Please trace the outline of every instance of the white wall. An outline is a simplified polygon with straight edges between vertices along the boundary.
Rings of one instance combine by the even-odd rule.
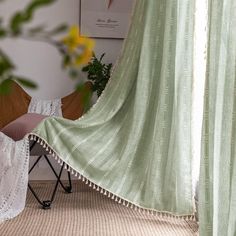
[[[70,80],[65,72],[61,70],[61,59],[56,49],[44,43],[38,42],[33,42],[19,39],[17,40],[8,39],[0,42],[0,46],[10,55],[16,65],[18,74],[32,79],[38,83],[39,87],[37,91],[28,90],[29,94],[32,96],[44,99],[50,99],[64,96],[73,91],[74,86],[74,82]],[[79,0],[58,0],[55,4],[43,9],[39,10],[35,16],[35,19],[32,25],[45,24],[51,27],[55,26],[62,22],[66,22],[71,25],[74,24],[78,24],[79,20]],[[122,40],[97,39],[95,51],[97,55],[101,55],[104,51],[106,55],[104,59],[105,62],[110,62],[114,63],[120,51],[122,44]],[[27,4],[28,0],[8,0],[0,5],[0,16],[4,16],[4,19],[9,19],[10,15],[15,11],[22,8]],[[50,173],[48,168],[45,162],[40,162],[36,171],[32,176],[31,179],[50,179],[53,177]]]

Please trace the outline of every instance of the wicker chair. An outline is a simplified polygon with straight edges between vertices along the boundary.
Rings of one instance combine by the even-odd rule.
[[[20,85],[13,81],[11,89],[11,93],[7,95],[0,95],[0,131],[2,132],[16,141],[21,140],[26,134],[31,132],[43,119],[48,117],[40,114],[33,114],[27,113],[31,98],[22,88]],[[51,205],[53,201],[59,184],[61,185],[64,190],[68,193],[72,193],[72,188],[70,172],[67,172],[68,176],[69,186],[64,186],[61,180],[61,176],[65,165],[65,163],[63,163],[60,169],[59,173],[57,173],[52,164],[50,160],[49,152],[47,152],[39,145],[34,141],[30,141],[30,156],[38,156],[38,157],[30,169],[28,174],[30,174],[38,162],[43,158],[45,158],[50,168],[54,174],[56,178],[56,182],[50,200],[41,201],[37,194],[28,182],[28,187],[35,197],[36,199],[43,208],[44,209],[50,209]],[[82,116],[85,110],[84,102],[84,96],[89,93],[92,94],[92,85],[90,82],[86,82],[83,90],[79,92],[76,91],[65,97],[61,98],[62,104],[62,114],[65,119],[75,120]]]

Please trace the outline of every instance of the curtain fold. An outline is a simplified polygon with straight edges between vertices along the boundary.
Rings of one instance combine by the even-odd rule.
[[[236,236],[236,153],[236,97],[236,32],[235,28],[236,24],[236,0],[209,0],[209,29],[208,52],[208,57],[206,79],[204,114],[202,142],[202,152],[200,182],[200,205],[199,209],[200,217],[200,235],[207,236]]]
[[[137,0],[135,6],[130,28],[122,53],[109,82],[104,92],[95,106],[85,115],[77,121],[71,121],[60,118],[50,118],[44,121],[32,132],[33,136],[44,140],[43,145],[47,146],[85,180],[103,193],[107,191],[116,197],[122,199],[124,204],[129,204],[146,209],[183,216],[194,215],[194,210],[191,169],[192,156],[191,143],[191,110],[192,102],[191,95],[193,67],[194,0]]]

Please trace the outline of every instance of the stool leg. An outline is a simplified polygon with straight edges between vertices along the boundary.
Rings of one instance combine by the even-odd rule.
[[[58,188],[59,180],[61,177],[61,175],[65,164],[63,161],[63,164],[60,170],[60,171],[57,182],[56,182],[52,195],[50,200],[41,201],[29,183],[28,186],[30,190],[31,191],[38,202],[42,207],[42,208],[46,210],[46,209],[50,209],[51,207],[51,205],[54,200],[57,189]]]
[[[50,201],[47,202],[50,202],[50,205],[52,203],[55,197],[56,191],[58,187],[58,186],[61,176],[65,163],[63,162],[62,166],[60,170],[60,172],[58,178],[58,179],[54,188],[52,196]]]
[[[66,192],[68,193],[72,193],[72,188],[71,175],[69,171],[67,171],[68,178],[69,184],[70,185],[66,187]],[[68,164],[67,167],[68,169]]]
[[[50,209],[51,207],[51,205],[54,200],[57,189],[59,184],[61,185],[64,190],[68,193],[71,193],[72,191],[72,186],[70,173],[71,172],[67,171],[69,182],[69,186],[65,187],[61,181],[61,176],[65,165],[64,161],[60,169],[59,176],[56,172],[51,163],[46,155],[44,155],[44,157],[55,175],[57,179],[52,195],[50,200],[41,201],[36,193],[33,189],[31,185],[28,183],[29,190],[30,190],[38,202],[42,207],[44,209]],[[35,167],[36,165],[43,156],[39,156],[31,168],[30,167],[29,174],[30,174]]]
[[[38,202],[45,210],[44,205],[45,207],[45,205],[43,201],[41,201],[33,189],[29,183],[28,182],[28,187]]]
[[[69,186],[65,187],[63,183],[61,181],[59,177],[51,163],[48,157],[46,156],[48,155],[44,155],[45,158],[54,174],[61,186],[64,190],[64,191],[68,193],[72,193],[72,189],[71,176],[69,171],[67,171],[68,174]],[[68,169],[68,164],[67,167]]]
[[[39,156],[33,165],[30,169],[28,173],[29,175],[35,167],[36,165],[42,157],[43,156]]]

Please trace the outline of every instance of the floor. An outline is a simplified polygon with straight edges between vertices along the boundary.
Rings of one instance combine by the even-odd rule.
[[[42,210],[29,191],[27,195],[27,202],[25,210],[17,217],[12,220],[0,224],[0,235],[3,236],[87,236],[157,236],[185,236],[198,235],[198,226],[195,222],[175,219],[165,219],[136,211],[119,204],[95,191],[78,181],[73,184],[73,193],[67,194],[60,188],[56,195],[55,202],[50,210]],[[51,182],[45,182],[43,183],[33,183],[33,186],[43,199],[47,199],[53,187]]]

